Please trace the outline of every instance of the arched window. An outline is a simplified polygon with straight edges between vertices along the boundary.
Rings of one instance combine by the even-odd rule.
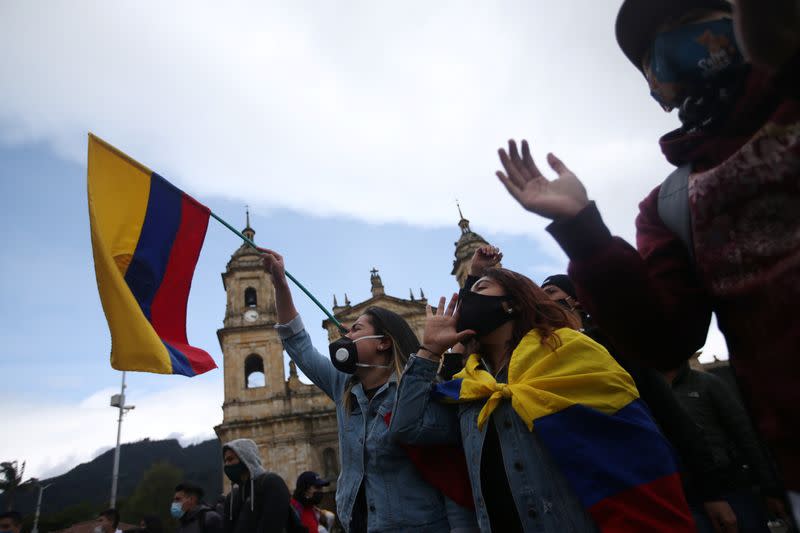
[[[248,287],[245,291],[244,296],[245,303],[245,307],[257,307],[257,296],[256,289],[252,287]]]
[[[330,448],[323,449],[323,477],[329,480],[338,477],[339,472],[338,461],[334,449]]]
[[[245,368],[244,366],[246,388],[251,389],[249,388],[265,387],[265,378],[263,362],[262,358],[256,354],[250,354],[245,361]]]

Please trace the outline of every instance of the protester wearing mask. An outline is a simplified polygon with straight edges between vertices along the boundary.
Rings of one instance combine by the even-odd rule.
[[[484,245],[475,250],[471,259],[468,275],[465,280],[463,288],[469,290],[474,284],[483,274],[488,269],[500,265],[503,255],[499,248],[491,245]],[[458,343],[451,348],[451,350],[444,354],[439,373],[440,379],[449,380],[457,373],[463,369],[466,357],[470,352],[467,346]]]
[[[683,126],[660,139],[666,159],[679,168],[641,203],[636,226],[638,251],[611,234],[578,178],[557,157],[548,154],[548,162],[559,177],[551,182],[540,173],[524,140],[521,156],[514,141],[499,154],[505,171],[497,174],[512,196],[527,210],[553,220],[549,230],[570,258],[569,276],[575,283],[581,302],[621,355],[667,370],[677,367],[704,345],[712,311],[727,342],[731,364],[756,427],[773,453],[786,486],[800,504],[800,403],[798,399],[800,332],[792,313],[800,295],[800,189],[796,186],[800,171],[800,56],[800,11],[796,0],[738,0],[733,14],[729,3],[716,0],[625,0],[617,17],[617,39],[625,55],[645,76],[655,97],[665,109],[677,108]],[[774,512],[781,512],[779,499],[772,499]]]
[[[320,512],[317,508],[321,502],[324,495],[322,488],[330,485],[330,482],[321,479],[317,473],[312,471],[306,471],[298,476],[294,493],[291,502],[298,514],[302,525],[306,527],[309,532],[318,532],[320,524]]]
[[[305,529],[300,526],[298,517],[291,507],[288,488],[282,478],[277,474],[265,471],[262,465],[257,444],[249,439],[237,439],[223,445],[223,472],[233,485],[231,491],[226,497],[224,507],[224,527],[226,533],[266,533],[301,532]]]
[[[0,533],[20,533],[22,525],[22,515],[16,511],[8,511],[0,513]]]
[[[737,531],[737,516],[727,498],[730,490],[727,484],[728,476],[723,467],[716,464],[715,457],[705,432],[682,406],[660,372],[617,356],[609,340],[582,309],[573,284],[569,277],[563,274],[547,276],[540,286],[550,299],[558,303],[581,321],[581,331],[605,347],[632,377],[642,398],[648,405],[655,421],[660,427],[668,441],[675,447],[683,467],[683,486],[696,521],[703,524],[713,524],[713,531]]]
[[[303,373],[336,403],[341,466],[336,492],[337,514],[346,531],[359,533],[369,531],[393,532],[408,531],[437,533],[474,525],[474,513],[466,508],[457,515],[448,516],[443,495],[425,481],[406,451],[389,440],[387,418],[391,418],[398,378],[410,354],[418,349],[418,340],[408,324],[397,314],[379,307],[370,307],[354,322],[346,335],[329,346],[330,357],[323,356],[313,346],[294,305],[285,275],[283,258],[274,251],[262,249],[265,267],[274,283],[278,323],[277,328],[286,351]]]
[[[176,486],[173,501],[171,505],[171,516],[178,521],[177,533],[223,533],[223,521],[221,516],[203,501],[204,490],[196,485],[184,482]]]
[[[118,528],[120,520],[119,512],[114,507],[101,512],[97,517],[96,521],[96,525],[94,529],[94,533],[123,533]]]
[[[481,531],[526,532],[634,531],[663,532],[695,531],[670,448],[652,421],[629,375],[617,364],[604,348],[576,330],[578,322],[526,277],[506,269],[491,268],[468,290],[464,289],[445,309],[444,297],[433,314],[429,307],[422,347],[411,358],[398,388],[396,413],[389,428],[394,439],[411,445],[442,444],[462,439]],[[432,400],[431,390],[440,356],[449,346],[473,337],[477,349],[469,356],[465,368],[448,383],[433,385],[435,395],[456,405]],[[453,313],[458,299],[458,314]]]

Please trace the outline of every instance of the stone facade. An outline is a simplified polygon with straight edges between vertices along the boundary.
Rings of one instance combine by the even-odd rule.
[[[325,477],[336,478],[339,469],[337,424],[333,402],[315,386],[299,382],[294,362],[290,364],[290,377],[285,379],[283,347],[274,327],[276,320],[274,290],[257,252],[244,244],[233,255],[221,277],[227,294],[226,312],[222,329],[217,332],[223,355],[224,388],[223,421],[215,430],[222,443],[239,438],[249,438],[258,443],[265,468],[281,475],[292,490],[299,473],[313,469]],[[255,232],[248,226],[244,232],[251,239]]]
[[[223,355],[224,389],[223,422],[214,428],[222,443],[239,438],[250,438],[259,445],[265,468],[281,475],[292,491],[298,475],[305,470],[314,470],[324,477],[334,480],[329,490],[335,490],[335,480],[340,468],[336,414],[333,402],[317,387],[300,382],[292,361],[288,380],[284,374],[284,355],[281,342],[274,327],[276,320],[274,290],[257,252],[243,244],[232,256],[222,276],[223,286],[227,295],[226,311],[223,326],[217,333]],[[426,299],[421,289],[418,298],[412,292],[407,299],[386,295],[378,270],[372,269],[370,279],[372,297],[353,306],[345,294],[344,305],[338,305],[334,297],[333,315],[345,325],[352,323],[368,306],[377,305],[391,310],[404,317],[421,340],[424,326]],[[469,269],[469,261],[476,248],[487,242],[469,229],[469,222],[462,217],[459,223],[462,233],[456,245],[453,273],[461,286]],[[322,324],[332,342],[341,335],[331,320],[325,320]],[[243,233],[252,239],[255,233],[248,223]],[[230,486],[225,478],[226,492]]]

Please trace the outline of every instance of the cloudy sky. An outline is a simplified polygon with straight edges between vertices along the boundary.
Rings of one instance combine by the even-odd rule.
[[[388,293],[402,297],[422,287],[429,298],[452,292],[455,283],[449,275],[457,233],[456,197],[475,230],[504,249],[506,265],[537,279],[566,268],[565,256],[543,230],[546,222],[520,209],[496,180],[497,150],[509,137],[528,138],[538,159],[553,150],[581,177],[613,232],[632,240],[637,203],[671,171],[658,150],[657,138],[677,123],[651,100],[642,78],[618,50],[612,34],[618,0],[463,2],[229,2],[30,2],[10,0],[0,5],[0,183],[0,213],[5,245],[0,249],[1,375],[5,377],[0,397],[5,438],[0,441],[0,460],[27,460],[30,476],[55,475],[115,444],[115,415],[107,398],[118,389],[120,376],[108,366],[109,338],[94,281],[85,193],[87,131],[94,132],[159,173],[238,226],[244,226],[244,204],[250,204],[257,241],[285,252],[290,269],[328,304],[334,292],[359,302],[369,296],[369,268],[379,267]],[[211,437],[221,419],[222,373],[218,369],[195,379],[129,373],[129,402],[137,405],[123,428],[123,441],[174,436],[187,443]],[[219,275],[238,243],[233,235],[212,222],[198,267],[189,304],[189,339],[222,361],[215,333],[222,323],[225,299]],[[320,347],[325,344],[321,313],[298,295],[302,313]],[[706,353],[727,354],[717,331],[710,333]]]

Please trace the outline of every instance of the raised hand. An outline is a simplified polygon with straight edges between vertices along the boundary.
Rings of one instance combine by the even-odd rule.
[[[455,311],[458,298],[454,293],[449,303],[445,308],[446,299],[442,296],[435,311],[430,306],[426,306],[426,321],[423,336],[423,346],[433,357],[437,358],[456,343],[464,341],[475,334],[473,330],[456,331],[457,315]]]
[[[473,255],[470,266],[470,275],[475,276],[481,276],[486,270],[495,266],[502,260],[503,255],[499,248],[489,245],[485,245],[477,249]]]
[[[547,155],[548,164],[559,176],[554,180],[550,181],[540,172],[532,158],[527,141],[522,140],[522,157],[518,152],[516,142],[510,139],[508,152],[501,148],[499,154],[501,162],[506,172],[498,171],[496,174],[512,196],[527,210],[552,220],[572,217],[582,210],[589,202],[585,188],[576,175],[565,166],[563,162],[551,153]]]
[[[273,282],[278,282],[285,281],[285,267],[284,258],[278,253],[272,250],[263,248],[258,248],[258,250],[262,255],[264,266],[267,272],[272,275]]]

